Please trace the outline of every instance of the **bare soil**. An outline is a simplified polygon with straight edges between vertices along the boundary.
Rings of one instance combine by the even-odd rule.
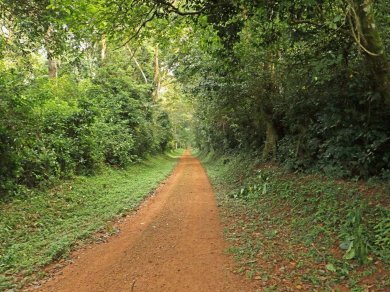
[[[33,289],[40,291],[200,291],[254,291],[253,282],[239,275],[232,273],[234,264],[225,252],[227,245],[223,238],[222,228],[214,195],[207,176],[199,161],[187,151],[182,157],[172,175],[158,191],[156,195],[145,201],[139,210],[118,224],[120,231],[118,235],[109,238],[106,243],[96,244],[77,251],[72,255],[73,263],[64,267],[45,283]]]

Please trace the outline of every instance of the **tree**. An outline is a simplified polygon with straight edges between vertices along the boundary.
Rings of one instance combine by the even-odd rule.
[[[390,65],[380,33],[379,29],[375,20],[375,14],[376,8],[373,0],[351,0],[347,9],[349,22],[352,34],[358,46],[362,50],[366,57],[368,65],[367,66],[374,80],[376,89],[382,96],[387,106],[390,106]]]

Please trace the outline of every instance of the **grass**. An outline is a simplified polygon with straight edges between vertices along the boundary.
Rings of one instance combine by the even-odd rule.
[[[0,291],[4,289],[19,288],[39,277],[39,271],[48,264],[58,259],[66,257],[74,246],[98,231],[106,228],[111,233],[108,223],[117,217],[127,213],[132,210],[169,175],[177,161],[180,151],[166,155],[161,155],[150,158],[125,170],[108,168],[100,175],[87,177],[81,176],[45,191],[32,190],[29,195],[15,198],[9,202],[0,202]]]
[[[376,291],[389,289],[390,229],[389,195],[381,186],[369,187],[366,184],[332,180],[321,176],[289,173],[273,165],[262,164],[253,157],[241,156],[214,156],[203,157],[203,163],[215,188],[225,227],[225,234],[232,244],[229,250],[238,262],[237,272],[245,274],[250,278],[257,280],[262,289],[272,291],[277,288],[288,288],[292,290],[334,290],[347,288],[359,291],[370,288]]]

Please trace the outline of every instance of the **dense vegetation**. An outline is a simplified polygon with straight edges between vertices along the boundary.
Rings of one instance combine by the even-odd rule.
[[[388,59],[390,34],[388,27],[389,17],[389,2],[385,1],[368,1],[272,1],[264,2],[240,1],[220,1],[206,11],[207,17],[198,20],[200,28],[193,30],[193,40],[189,49],[182,51],[179,59],[183,65],[177,75],[189,84],[187,88],[197,100],[196,124],[197,146],[207,151],[257,151],[263,158],[281,162],[293,170],[316,170],[333,176],[366,179],[374,175],[389,180],[390,142],[389,63]],[[224,13],[218,14],[223,9]]]
[[[388,45],[389,38],[387,1],[362,1],[358,0],[281,2],[226,1],[222,0],[212,3],[200,1],[184,1],[177,3],[164,1],[115,1],[89,3],[85,1],[4,1],[0,2],[2,10],[1,57],[1,152],[2,162],[0,173],[2,190],[8,190],[16,184],[35,186],[49,179],[95,170],[103,163],[125,165],[148,152],[164,150],[172,140],[171,123],[159,100],[165,91],[178,92],[181,99],[187,93],[196,109],[195,135],[197,147],[207,150],[227,151],[234,150],[260,152],[263,158],[282,162],[293,170],[315,170],[339,177],[367,178],[377,176],[388,179],[390,159],[389,116],[390,109]],[[190,117],[185,117],[188,130]],[[193,136],[187,133],[185,141]]]
[[[390,241],[388,234],[388,198],[370,197],[370,205],[363,205],[362,197],[343,189],[339,191],[326,183],[314,182],[305,190],[300,190],[299,179],[286,182],[283,178],[286,171],[320,173],[328,177],[388,183],[390,179],[390,27],[389,0],[309,0],[289,1],[218,0],[214,1],[192,0],[173,1],[169,0],[107,0],[97,1],[79,0],[0,0],[0,199],[5,209],[19,200],[32,200],[37,189],[46,194],[47,187],[78,175],[91,175],[106,171],[106,166],[122,169],[142,160],[149,154],[157,154],[172,148],[194,146],[203,152],[227,155],[220,168],[225,167],[233,156],[250,155],[252,161],[271,162],[284,168],[264,175],[272,180],[273,191],[264,193],[291,202],[292,208],[304,207],[307,220],[326,218],[323,212],[333,214],[336,222],[323,223],[328,234],[338,233],[348,218],[366,218],[360,234],[349,234],[349,248],[359,235],[363,242],[352,257],[366,263],[370,254],[387,259]],[[265,182],[252,182],[249,174],[248,181],[240,180],[239,195],[229,198],[251,206],[259,201],[259,188],[264,187]],[[3,259],[0,269],[15,268],[12,259]],[[368,231],[373,226],[381,227],[379,243],[375,242],[377,234]],[[311,196],[293,197],[290,192],[307,192]],[[352,214],[355,210],[371,216]],[[32,223],[40,220],[26,217]],[[317,203],[322,209],[315,209]]]
[[[1,86],[3,95],[1,102],[1,165],[0,174],[2,190],[10,190],[17,184],[33,187],[57,178],[69,177],[73,174],[82,174],[91,173],[101,168],[104,163],[119,166],[125,166],[149,153],[154,153],[166,150],[171,137],[169,120],[166,113],[159,108],[153,106],[148,87],[137,83],[125,54],[122,59],[107,59],[104,65],[95,72],[94,78],[78,78],[64,72],[54,80],[48,79],[44,74],[38,60],[35,64],[38,68],[25,71],[23,62],[19,65],[15,61],[3,60]]]
[[[218,202],[221,207],[226,236],[231,244],[229,251],[237,260],[236,272],[241,273],[258,282],[260,287],[266,291],[276,291],[281,287],[295,291],[299,290],[308,291],[314,290],[327,291],[338,290],[365,291],[370,288],[379,291],[387,291],[390,286],[389,275],[390,256],[389,239],[389,224],[390,212],[386,205],[388,201],[388,191],[381,187],[352,182],[330,179],[321,175],[295,174],[268,163],[262,163],[260,158],[252,154],[226,155],[208,153],[202,159],[217,193]]]
[[[102,169],[104,164],[120,167],[125,167],[151,153],[157,153],[165,151],[175,142],[168,114],[155,94],[158,85],[153,80],[158,74],[158,60],[154,60],[152,44],[146,44],[134,51],[128,46],[115,50],[115,44],[89,41],[84,38],[77,39],[73,32],[56,30],[55,26],[66,20],[61,18],[51,19],[51,15],[56,12],[39,1],[25,1],[25,8],[16,3],[4,3],[3,18],[0,24],[3,31],[0,35],[1,46],[0,75],[1,98],[0,103],[0,191],[3,198],[5,193],[12,194],[23,192],[24,187],[42,186],[60,178],[68,178],[75,174],[90,174]],[[50,32],[60,35],[60,39],[53,38],[52,43],[43,45],[40,41],[51,37]],[[43,36],[39,35],[42,29],[48,30]],[[33,21],[38,21],[37,25],[29,26]]]

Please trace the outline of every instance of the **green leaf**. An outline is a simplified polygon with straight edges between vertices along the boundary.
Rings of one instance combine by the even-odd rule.
[[[355,256],[355,249],[351,246],[347,251],[345,255],[344,256],[345,259],[349,260],[354,258]]]
[[[326,269],[332,272],[336,272],[336,268],[332,263],[328,263],[326,266]]]

